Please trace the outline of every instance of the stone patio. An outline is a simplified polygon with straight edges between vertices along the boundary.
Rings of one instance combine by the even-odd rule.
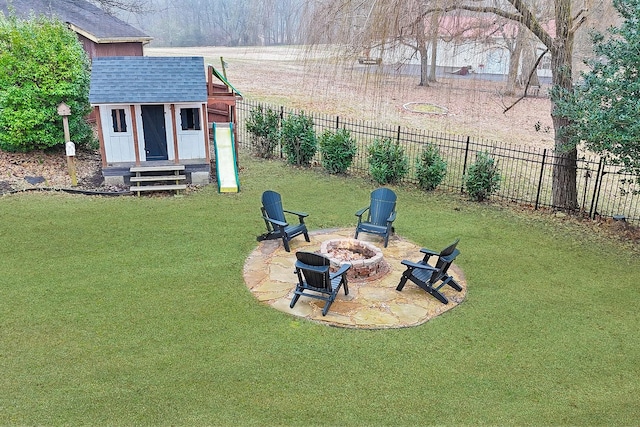
[[[349,295],[345,296],[342,288],[325,317],[321,313],[324,301],[302,296],[292,310],[289,306],[297,280],[294,270],[295,252],[299,251],[318,252],[323,242],[327,240],[353,238],[354,229],[318,230],[309,233],[311,242],[306,242],[302,236],[290,240],[291,252],[286,252],[280,240],[262,241],[246,260],[243,273],[246,285],[257,299],[285,313],[334,326],[368,329],[399,328],[420,325],[430,319],[454,308],[466,298],[467,284],[462,272],[454,263],[448,271],[464,289],[459,293],[447,285],[440,290],[449,300],[449,304],[443,304],[409,281],[401,293],[395,290],[405,268],[400,262],[404,259],[415,261],[421,260],[420,246],[396,235],[391,237],[387,248],[383,248],[382,237],[362,233],[358,238],[379,247],[391,269],[387,274],[375,280],[352,280],[348,281]]]

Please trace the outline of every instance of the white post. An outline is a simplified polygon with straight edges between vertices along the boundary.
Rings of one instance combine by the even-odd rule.
[[[70,141],[70,133],[69,129],[68,118],[71,114],[70,107],[63,103],[59,104],[57,110],[58,114],[62,116],[63,122],[63,126],[65,142],[65,147],[67,159],[67,163],[69,172],[71,178],[72,186],[76,186],[78,185],[77,181],[75,163],[75,144]]]

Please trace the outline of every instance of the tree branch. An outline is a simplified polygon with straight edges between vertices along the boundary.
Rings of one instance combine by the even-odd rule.
[[[574,34],[582,25],[583,23],[587,21],[587,17],[581,14],[588,12],[588,9],[582,9],[574,18],[573,22],[574,22],[570,30],[570,34]]]
[[[534,73],[536,71],[539,64],[544,55],[550,50],[546,49],[537,59],[529,74],[526,85],[525,84],[524,94],[508,107],[503,111],[503,114],[510,110],[512,108],[523,99],[527,97],[527,93],[529,86],[530,88],[530,83]]]
[[[477,6],[460,4],[442,8],[434,8],[426,10],[422,16],[424,16],[429,13],[438,12],[446,13],[456,10],[462,10],[480,13],[489,13],[512,21],[519,22],[527,28],[549,49],[553,47],[553,40],[547,31],[544,30],[536,18],[527,7],[522,0],[508,0],[511,5],[515,8],[518,13],[512,13],[497,7],[487,6]]]
[[[150,9],[148,0],[91,0],[95,4],[96,4],[106,11],[110,12],[115,9],[137,13],[141,13],[148,12]]]

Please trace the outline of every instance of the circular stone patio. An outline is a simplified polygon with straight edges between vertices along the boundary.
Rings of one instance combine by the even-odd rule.
[[[362,233],[358,238],[379,247],[391,269],[388,274],[371,281],[358,279],[348,281],[349,295],[345,295],[341,288],[326,317],[321,314],[324,301],[302,296],[292,310],[289,306],[298,279],[294,272],[295,251],[319,252],[322,243],[327,240],[353,238],[354,228],[333,230],[316,230],[309,233],[311,242],[305,242],[303,235],[290,240],[291,252],[285,252],[281,239],[261,241],[245,262],[243,275],[246,285],[257,299],[280,311],[311,320],[341,327],[369,329],[398,328],[419,325],[455,307],[466,298],[467,286],[463,273],[454,263],[448,271],[463,288],[459,293],[447,285],[440,290],[449,300],[449,304],[443,304],[409,281],[401,292],[395,290],[405,269],[401,263],[403,259],[417,261],[421,260],[420,246],[395,235],[391,237],[387,248],[383,248],[383,239],[377,236]]]

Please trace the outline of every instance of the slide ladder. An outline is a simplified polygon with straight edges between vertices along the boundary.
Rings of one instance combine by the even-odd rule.
[[[224,193],[233,193],[239,191],[239,180],[233,132],[233,123],[213,123],[212,127],[215,152],[216,176],[219,192]]]

